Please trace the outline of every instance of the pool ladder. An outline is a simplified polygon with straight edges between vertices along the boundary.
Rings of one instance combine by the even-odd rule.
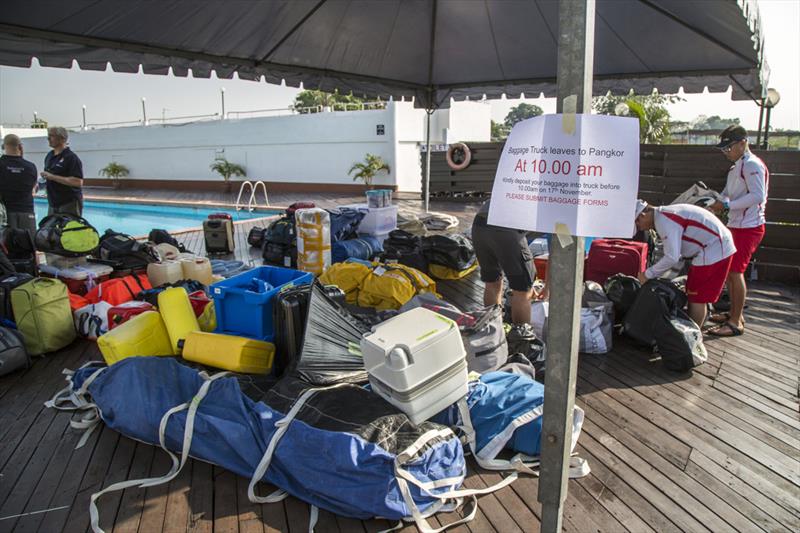
[[[235,205],[235,210],[238,211],[244,207],[241,203],[242,196],[248,186],[251,192],[247,204],[247,208],[248,212],[252,212],[257,206],[256,199],[256,193],[260,185],[263,191],[265,200],[265,207],[269,207],[269,200],[266,187],[263,181],[259,180],[254,183],[246,179],[242,184],[239,191]]]

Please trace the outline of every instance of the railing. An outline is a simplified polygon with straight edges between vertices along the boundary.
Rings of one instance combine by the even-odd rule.
[[[254,183],[248,180],[245,180],[240,187],[235,206],[235,210],[238,211],[243,208],[241,201],[243,194],[248,186],[250,190],[250,195],[247,204],[247,208],[248,212],[252,212],[257,206],[256,193],[260,184],[262,190],[263,190],[265,202],[265,207],[269,207],[269,201],[266,187],[263,181],[259,180]]]

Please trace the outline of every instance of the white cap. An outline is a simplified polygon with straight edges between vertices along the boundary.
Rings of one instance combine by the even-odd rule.
[[[635,214],[635,218],[637,218],[645,209],[648,205],[644,200],[638,199],[637,199],[636,203]]]

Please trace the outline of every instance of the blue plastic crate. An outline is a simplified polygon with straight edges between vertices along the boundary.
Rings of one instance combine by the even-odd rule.
[[[269,266],[262,266],[242,273],[212,285],[210,291],[214,302],[217,322],[216,332],[270,341],[274,338],[272,304],[272,298],[285,287],[312,283],[313,274],[285,268]]]

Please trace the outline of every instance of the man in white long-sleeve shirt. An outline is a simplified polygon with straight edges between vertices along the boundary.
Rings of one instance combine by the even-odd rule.
[[[737,251],[733,258],[727,281],[731,305],[730,312],[712,316],[710,320],[722,324],[710,332],[719,336],[740,336],[744,330],[743,310],[746,298],[746,286],[744,274],[752,256],[758,247],[765,233],[765,210],[767,201],[769,178],[769,172],[763,161],[749,151],[746,131],[742,126],[734,125],[727,128],[720,135],[720,142],[717,146],[729,161],[734,163],[728,173],[726,185],[722,193],[722,200],[712,205],[711,209],[717,212],[728,209],[728,226],[733,236]]]
[[[686,291],[689,303],[689,315],[701,328],[705,320],[707,304],[716,301],[719,297],[727,277],[732,258],[736,250],[731,233],[714,214],[703,208],[688,204],[677,204],[660,207],[653,207],[638,199],[636,209],[636,226],[638,230],[656,230],[663,244],[664,256],[657,262],[638,276],[642,283],[661,276],[682,259],[691,260],[686,286]]]

